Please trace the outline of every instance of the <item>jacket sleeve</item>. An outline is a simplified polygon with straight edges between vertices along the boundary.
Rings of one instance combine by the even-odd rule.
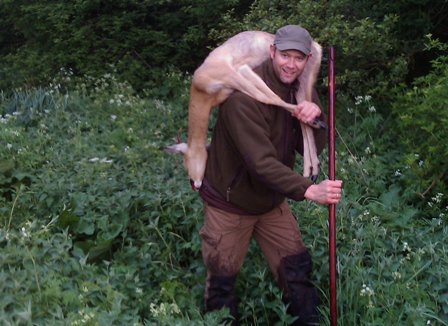
[[[267,115],[263,114],[263,110],[282,110],[278,108],[270,108],[256,101],[241,93],[237,92],[232,95],[220,108],[220,117],[224,122],[227,130],[227,134],[236,150],[241,156],[250,174],[262,182],[269,188],[285,196],[295,200],[303,200],[305,191],[313,183],[308,179],[303,177],[295,172],[289,167],[281,162],[277,155],[277,150],[271,139],[271,127],[269,119]],[[283,110],[275,113],[283,114]]]

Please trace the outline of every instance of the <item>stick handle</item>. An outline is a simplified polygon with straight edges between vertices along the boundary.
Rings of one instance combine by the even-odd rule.
[[[328,75],[328,80],[329,96],[328,107],[329,117],[329,176],[330,180],[336,180],[336,156],[335,125],[336,111],[335,104],[336,100],[335,87],[335,51],[333,47],[329,47]],[[332,203],[329,207],[329,260],[330,272],[329,270],[330,278],[330,318],[331,326],[337,326],[337,306],[336,283],[337,272],[336,265],[337,261],[336,256],[336,205]]]

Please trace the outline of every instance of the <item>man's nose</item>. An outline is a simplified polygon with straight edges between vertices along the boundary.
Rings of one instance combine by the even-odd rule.
[[[294,68],[295,65],[294,58],[288,58],[287,62],[287,66],[290,68]]]

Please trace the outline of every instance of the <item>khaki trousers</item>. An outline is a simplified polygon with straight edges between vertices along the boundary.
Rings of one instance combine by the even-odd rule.
[[[278,269],[282,258],[287,256],[296,255],[306,251],[297,222],[286,201],[270,212],[260,215],[241,215],[229,213],[206,204],[204,213],[205,221],[200,233],[202,240],[202,251],[203,259],[207,269],[207,287],[212,276],[225,277],[236,276],[242,265],[249,247],[250,241],[253,236],[263,252],[276,281],[278,281]]]

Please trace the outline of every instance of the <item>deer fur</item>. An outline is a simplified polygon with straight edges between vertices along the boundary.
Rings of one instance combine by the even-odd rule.
[[[244,31],[232,37],[211,52],[199,68],[194,72],[190,92],[188,128],[188,144],[181,143],[165,148],[170,152],[179,152],[184,154],[184,164],[195,188],[200,189],[205,171],[207,156],[206,144],[208,126],[211,110],[226,100],[234,90],[238,90],[263,103],[280,107],[293,113],[296,106],[285,102],[269,88],[259,76],[251,70],[270,57],[270,46],[274,41],[274,34],[258,31]],[[313,88],[319,71],[322,54],[321,46],[313,41],[310,56],[303,72],[299,78],[300,86],[296,96],[297,104],[304,100],[311,101]],[[301,123],[301,127],[304,141],[304,176],[317,175],[319,170],[319,161],[317,157],[313,131],[309,125]]]

